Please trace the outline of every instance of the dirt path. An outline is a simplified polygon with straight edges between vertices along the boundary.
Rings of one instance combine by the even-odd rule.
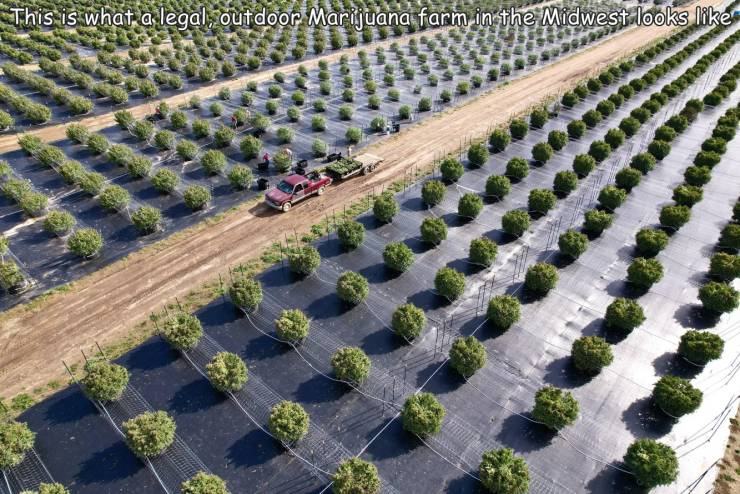
[[[75,283],[74,290],[53,295],[30,310],[21,306],[6,313],[0,322],[0,391],[5,398],[64,377],[60,360],[79,361],[79,349],[95,342],[106,344],[124,339],[132,328],[167,303],[214,278],[229,267],[255,257],[275,239],[275,232],[304,231],[327,211],[338,210],[370,192],[401,178],[410,167],[430,164],[441,151],[453,151],[460,146],[451,136],[483,136],[491,126],[505,122],[513,115],[524,111],[549,96],[560,93],[582,78],[670,32],[670,27],[640,27],[623,33],[589,50],[577,54],[483,95],[460,107],[424,121],[389,139],[370,147],[368,151],[385,157],[386,163],[375,173],[330,189],[324,196],[315,198],[297,207],[289,214],[276,213],[260,205],[228,215],[218,223],[204,226],[163,245],[141,251]],[[56,129],[43,129],[46,138]],[[702,4],[717,4],[716,0],[702,0]]]

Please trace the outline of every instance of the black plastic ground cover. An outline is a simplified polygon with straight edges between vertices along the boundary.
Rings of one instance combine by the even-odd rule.
[[[152,160],[155,172],[160,166],[171,169],[181,177],[180,194],[187,185],[203,185],[211,191],[213,199],[205,210],[193,213],[184,205],[181,195],[164,195],[155,190],[148,179],[134,179],[126,171],[67,139],[55,143],[69,158],[82,162],[89,170],[102,173],[110,183],[120,185],[128,190],[132,198],[129,213],[146,204],[160,209],[163,215],[163,231],[141,237],[130,221],[127,212],[113,213],[103,210],[94,198],[74,187],[65,184],[56,171],[43,165],[20,150],[0,156],[11,164],[17,176],[31,180],[37,190],[49,196],[53,203],[76,216],[78,227],[94,227],[104,236],[104,246],[100,256],[83,262],[66,249],[65,240],[44,232],[40,221],[24,225],[25,217],[10,205],[8,213],[1,220],[8,225],[5,231],[12,230],[11,250],[21,268],[32,281],[32,288],[21,295],[0,295],[0,310],[28,300],[53,287],[75,280],[170,234],[255,197],[259,192],[254,185],[249,191],[235,191],[224,175],[207,175],[198,162],[185,163],[171,153],[158,152],[152,145],[137,142],[129,132],[116,126],[105,129],[101,133],[112,143],[124,143]],[[279,143],[275,134],[277,126],[289,126],[296,131],[296,139],[290,146],[297,160],[312,158],[311,144],[317,136],[325,139],[331,151],[347,152],[347,144],[344,135],[348,127],[360,124],[364,133],[362,142],[354,147],[356,151],[383,138],[382,134],[370,132],[369,124],[374,116],[383,115],[389,120],[403,103],[414,107],[419,98],[425,95],[435,97],[446,86],[453,90],[455,82],[441,80],[438,89],[425,85],[421,95],[413,95],[413,82],[400,79],[395,83],[401,94],[400,102],[392,102],[386,97],[380,112],[367,109],[367,95],[362,88],[361,68],[357,59],[352,59],[350,67],[357,87],[356,109],[353,122],[341,121],[338,116],[339,96],[328,97],[327,132],[315,133],[310,128],[311,118],[315,113],[310,103],[318,96],[318,70],[312,70],[308,76],[311,81],[301,121],[291,125],[284,114],[276,116],[269,132],[262,137],[264,151],[272,155],[286,146]],[[227,170],[238,164],[247,164],[254,172],[256,177],[267,177],[274,186],[281,176],[271,167],[267,172],[258,171],[257,165],[263,156],[246,161],[238,148],[239,140],[250,131],[241,127],[233,144],[222,150],[229,160]],[[229,123],[231,114],[238,104],[238,95],[234,94],[222,117],[213,117],[208,110],[210,104],[219,100],[215,98],[204,101],[200,110],[187,111],[188,119],[208,118],[214,131],[220,125]],[[212,138],[196,139],[188,127],[187,132],[178,132],[178,137],[191,139],[204,149],[215,149]],[[528,73],[544,65],[540,62],[495,83],[502,84]],[[466,97],[456,96],[450,105],[462,104],[487,89],[485,85]],[[334,88],[341,87],[338,64],[331,65]],[[286,89],[283,96],[282,110],[290,106],[290,91]],[[414,120],[430,117],[434,112],[414,114]],[[309,168],[325,165],[323,160],[311,160]],[[262,83],[258,94],[265,95],[270,83]],[[168,122],[159,121],[157,129],[168,128]],[[389,62],[396,57],[389,52]],[[378,69],[379,87],[382,75]],[[437,105],[437,112],[445,108]]]
[[[696,301],[696,280],[705,273],[711,248],[731,212],[738,187],[734,156],[739,146],[734,140],[724,160],[717,167],[691,222],[674,235],[668,248],[659,257],[666,267],[666,278],[640,299],[649,321],[621,342],[606,334],[615,344],[615,363],[588,383],[577,379],[568,364],[569,343],[582,334],[603,334],[600,318],[611,297],[624,293],[623,281],[635,233],[641,226],[653,224],[660,206],[669,200],[672,187],[680,183],[682,173],[726,106],[737,102],[736,96],[719,108],[703,112],[689,130],[674,142],[672,154],[637,187],[616,214],[614,225],[576,262],[560,269],[561,280],[555,292],[541,300],[526,300],[521,324],[505,334],[496,334],[482,324],[482,315],[470,317],[477,304],[476,291],[490,274],[482,272],[468,278],[469,287],[464,301],[455,309],[430,291],[432,275],[440,265],[465,260],[467,241],[484,225],[451,223],[451,239],[432,251],[423,247],[415,238],[421,218],[431,213],[421,209],[416,188],[398,196],[405,209],[391,225],[379,225],[368,215],[359,218],[367,227],[365,244],[353,252],[343,252],[333,236],[316,244],[324,257],[318,274],[299,281],[282,266],[275,266],[260,277],[267,299],[250,321],[238,315],[229,302],[219,299],[198,313],[207,333],[228,350],[241,354],[253,372],[286,398],[302,402],[313,418],[354,453],[373,442],[363,455],[377,464],[383,476],[402,492],[475,492],[478,487],[469,464],[478,445],[508,445],[529,460],[536,492],[604,492],[635,489],[629,476],[601,463],[618,461],[632,437],[657,437],[674,445],[682,457],[682,476],[678,486],[687,485],[723,450],[724,434],[715,434],[710,446],[691,451],[709,437],[734,381],[730,379],[737,342],[733,341],[723,359],[707,367],[696,379],[705,391],[705,406],[674,426],[658,415],[647,400],[655,377],[669,371],[688,372],[674,356],[679,334],[694,323],[687,315]],[[436,393],[448,410],[448,420],[472,426],[476,438],[469,451],[460,450],[460,441],[446,433],[428,448],[401,431],[399,420],[389,421],[390,408],[332,381],[303,360],[299,353],[271,339],[271,319],[280,307],[305,309],[317,333],[334,335],[336,343],[361,346],[372,357],[374,367],[411,384]],[[152,403],[179,413],[171,398],[155,396],[166,385],[174,394],[189,381],[172,375],[195,374],[156,338],[121,360],[133,371],[132,381]],[[439,366],[439,320],[450,321],[450,314],[460,314],[453,326],[455,334],[476,332],[488,349],[489,362],[467,385]],[[534,391],[545,382],[571,389],[581,402],[582,417],[560,437],[549,435],[526,420]],[[405,346],[387,327],[391,310],[408,299],[429,310],[430,325],[423,337],[411,347]],[[368,304],[350,309],[338,302],[332,283],[342,270],[362,271],[372,283]],[[407,241],[419,255],[411,272],[395,278],[382,267],[381,247],[391,240]],[[203,423],[214,424],[204,416],[202,423],[179,427],[179,432],[213,471],[233,482],[237,476],[211,462]],[[541,220],[525,241],[539,246],[550,233]],[[204,379],[186,395],[193,400],[206,399],[212,391]],[[715,328],[729,340],[738,330],[728,317]],[[523,242],[500,246],[500,257],[512,258]],[[490,293],[518,290],[518,283],[493,287]],[[48,405],[46,401],[23,418],[30,418]],[[531,259],[551,253],[530,249]],[[500,259],[493,271],[501,271],[507,263]],[[553,214],[569,217],[567,209]],[[134,355],[146,355],[137,365]],[[391,401],[390,385],[384,398]],[[504,209],[501,204],[486,209]]]

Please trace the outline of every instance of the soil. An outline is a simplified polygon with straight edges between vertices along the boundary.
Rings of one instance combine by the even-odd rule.
[[[79,349],[97,342],[104,345],[126,338],[132,328],[167,303],[225,272],[229,267],[253,258],[276,239],[275,232],[305,231],[328,212],[339,210],[371,192],[402,178],[413,167],[428,166],[442,154],[456,151],[463,143],[450,139],[450,134],[480,139],[492,128],[525,111],[548,97],[558,95],[580,80],[670,32],[670,27],[649,26],[631,29],[594,47],[485,94],[466,104],[410,127],[394,137],[371,146],[367,152],[385,157],[385,164],[371,175],[354,179],[296,207],[288,215],[275,212],[260,204],[238,210],[214,224],[206,225],[155,248],[139,252],[75,283],[73,289],[52,296],[30,309],[22,306],[7,312],[3,318],[0,333],[0,387],[7,398],[64,376],[60,360],[75,362],[80,359]],[[203,88],[168,100],[170,106],[184,101],[194,94],[207,96],[217,93],[221,86],[241,87],[246,80],[270,78],[276,69]],[[64,126],[58,125],[34,132],[48,142],[64,137]],[[91,131],[113,125],[113,115],[106,115],[83,122]],[[5,152],[17,146],[15,136],[0,139],[0,151]],[[130,109],[138,118],[152,111],[150,104]],[[700,5],[717,5],[718,0],[700,0]],[[323,58],[339,57],[344,51]]]
[[[714,494],[731,494],[740,492],[740,407],[737,413],[731,424],[730,430],[730,434],[726,448],[725,455],[723,459],[719,461],[719,469],[714,486]]]

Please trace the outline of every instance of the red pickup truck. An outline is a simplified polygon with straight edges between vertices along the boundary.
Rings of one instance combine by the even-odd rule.
[[[271,207],[286,212],[290,210],[293,204],[315,194],[322,195],[327,187],[332,183],[332,179],[325,175],[315,172],[311,172],[306,175],[295,174],[291,174],[285,177],[277,186],[265,194],[265,202]]]

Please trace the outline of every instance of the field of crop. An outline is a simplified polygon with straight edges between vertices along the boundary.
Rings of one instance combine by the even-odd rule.
[[[432,167],[414,166],[401,185],[371,191],[360,214],[317,207],[311,233],[273,230],[270,266],[256,273],[245,265],[226,266],[211,300],[193,312],[176,300],[149,316],[157,333],[132,350],[115,354],[90,340],[80,365],[63,362],[70,384],[37,404],[26,393],[0,403],[0,494],[177,493],[449,493],[710,492],[738,406],[740,235],[740,96],[740,17],[729,25],[684,27],[628,56],[583,71],[577,84],[473,140],[450,125],[448,148],[435,150]],[[7,310],[199,223],[215,219],[273,186],[305,159],[308,169],[321,171],[329,153],[354,154],[393,140],[393,126],[445,120],[499,88],[537,77],[539,71],[636,28],[484,27],[344,30],[321,28],[192,30],[87,28],[19,32],[5,13],[0,15],[0,142],[0,309]],[[343,9],[366,5],[365,1],[276,3],[276,10]],[[621,5],[607,0],[556,0],[553,5],[608,10]],[[411,2],[371,2],[380,10],[419,8]],[[456,8],[501,7],[497,2],[465,2]],[[237,1],[215,7],[238,12],[248,3]],[[201,245],[223,262],[222,245]],[[184,12],[197,6],[190,0],[175,2]],[[34,0],[32,7],[53,7],[47,0]],[[48,139],[63,127],[65,138]]]
[[[552,27],[509,28],[499,27],[454,29],[363,52],[343,56],[336,62],[319,61],[317,68],[298,67],[297,73],[276,72],[270,80],[249,80],[239,91],[222,88],[217,97],[202,100],[196,97],[181,107],[152,103],[150,113],[159,108],[158,118],[138,120],[125,110],[116,110],[117,126],[91,133],[83,122],[67,126],[67,140],[46,144],[29,134],[19,137],[20,149],[0,156],[7,163],[2,169],[2,230],[11,232],[9,254],[24,280],[0,298],[0,307],[6,308],[93,271],[146,245],[258,195],[257,178],[267,178],[273,184],[299,160],[309,160],[309,168],[323,166],[327,153],[359,149],[385,136],[393,122],[407,125],[464,102],[612,35],[609,29],[556,30]],[[73,244],[78,231],[86,233],[80,248]],[[609,8],[610,3],[585,3],[584,7]],[[265,154],[272,158],[268,169],[259,168]],[[21,92],[30,91],[29,87],[16,87]]]
[[[325,215],[320,239],[305,243],[276,231],[281,261],[252,278],[236,265],[222,281],[221,297],[191,315],[175,303],[152,317],[159,334],[111,363],[103,351],[85,355],[85,368],[69,368],[74,385],[33,406],[0,430],[10,453],[1,457],[0,494],[11,494],[57,481],[76,493],[125,492],[495,492],[707,492],[724,451],[728,419],[736,412],[740,343],[737,317],[740,235],[739,123],[740,29],[737,21],[726,27],[689,27],[625,60],[617,61],[551,102],[545,102],[453,156],[439,158],[430,174],[395,193],[374,194],[371,210],[355,218]],[[25,211],[0,215],[11,231],[2,282],[11,289],[29,281],[35,290],[71,280],[142,245],[257,194],[252,179],[262,175],[273,181],[292,167],[278,169],[284,148],[320,167],[320,154],[379,139],[389,121],[421,119],[562,56],[563,43],[584,45],[608,34],[534,32],[512,33],[512,60],[522,56],[525,68],[503,77],[505,42],[496,30],[453,30],[272,79],[180,109],[152,122],[117,113],[118,126],[97,132],[69,125],[68,140],[47,144],[26,134],[18,151],[8,155],[2,191]],[[81,261],[69,252],[90,244],[71,240],[86,228],[100,232],[101,247]],[[48,233],[52,212],[70,212],[75,224],[53,236]],[[37,193],[52,198],[40,211],[30,211]],[[141,229],[147,208],[157,219],[154,229]],[[94,172],[105,178],[93,195],[87,190]],[[272,157],[269,170],[257,169],[264,152]],[[245,117],[233,130],[227,125],[238,111]],[[196,208],[193,189],[209,197]]]

